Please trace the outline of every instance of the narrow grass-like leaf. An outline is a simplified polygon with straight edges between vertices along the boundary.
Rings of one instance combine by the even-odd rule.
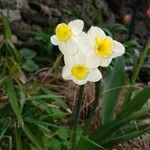
[[[26,125],[24,125],[23,128],[23,130],[32,142],[34,143],[38,150],[45,150],[44,146],[42,144],[38,139],[38,137],[35,137],[28,126]]]
[[[39,124],[49,127],[60,128],[62,126],[58,126],[58,125],[46,122],[37,120],[30,118],[25,118],[25,121],[31,123],[35,124],[35,125]]]
[[[8,139],[8,143],[7,148],[8,150],[12,150],[12,136],[10,136],[6,135],[8,136],[3,136],[3,139]]]
[[[112,89],[123,85],[125,79],[124,66],[124,61],[123,57],[121,57],[116,60],[115,65],[113,69],[113,70],[107,72],[107,75],[104,82],[104,91],[109,91],[103,94],[102,105],[102,120],[103,124],[104,124],[109,121],[113,119],[115,107],[119,94],[121,90],[121,88],[114,90],[110,90]]]
[[[147,87],[145,88],[140,92],[132,99],[128,102],[128,104],[124,107],[123,108],[118,116],[119,117],[124,117],[128,115],[130,115],[134,112],[139,110],[150,98],[150,87]]]
[[[18,120],[20,123],[23,130],[28,137],[36,146],[39,150],[44,150],[42,145],[40,141],[34,136],[29,128],[23,123],[23,119],[21,113],[21,109],[20,111],[19,105],[17,101],[17,99],[15,93],[13,82],[12,78],[9,78],[7,82],[7,88],[9,100],[12,107],[16,115]]]
[[[18,150],[22,150],[22,147],[21,136],[18,130],[16,128],[15,133],[16,145],[16,149]]]
[[[58,96],[54,93],[48,89],[44,87],[42,89],[46,94],[51,95],[53,99],[65,109],[67,109],[67,105],[66,104],[62,98],[63,97]]]
[[[136,112],[125,118],[121,119],[120,120],[116,119],[112,121],[110,121],[104,125],[99,127],[93,132],[89,135],[89,139],[90,139],[96,143],[100,144],[101,146],[101,143],[107,139],[109,139],[111,136],[112,135],[120,128],[124,127],[126,125],[131,121],[136,120],[141,117],[145,115],[145,114],[149,114],[150,112],[150,108],[148,107],[149,108],[144,108],[141,110]],[[85,139],[81,138],[80,142],[79,140],[79,144],[78,146],[79,150],[97,150],[98,148],[87,141]]]
[[[1,126],[0,131],[0,141],[2,139],[4,135],[10,124],[11,120],[11,118],[7,118],[5,119],[1,119],[0,122],[0,128]]]
[[[2,21],[3,29],[3,33],[5,38],[11,40],[12,33],[11,32],[9,24],[7,17],[3,16],[2,17]]]
[[[127,134],[121,135],[123,136],[113,137],[114,138],[107,140],[109,141],[105,141],[102,145],[104,146],[105,145],[108,147],[110,147],[122,142],[124,142],[130,140],[139,136],[142,135],[142,134],[147,132],[150,131],[150,127],[145,127],[137,131],[131,132]]]
[[[16,97],[13,83],[13,79],[10,77],[9,79],[8,77],[7,83],[7,87],[8,97],[12,108],[17,117],[18,121],[22,124],[23,124],[23,121],[21,113],[18,102]]]
[[[0,109],[0,118],[6,118],[9,114],[11,110],[11,108],[9,107],[11,107],[9,103],[6,104],[2,107]]]
[[[6,41],[5,42],[6,46],[8,51],[10,51],[10,55],[11,54],[15,57],[17,61],[20,61],[19,53],[18,52],[14,45],[13,46],[12,39],[12,34],[9,24],[8,18],[2,15],[1,21],[2,19],[3,34]]]
[[[37,100],[51,98],[52,99],[59,98],[61,96],[51,95],[41,95],[37,96],[32,96],[27,98],[27,100]]]

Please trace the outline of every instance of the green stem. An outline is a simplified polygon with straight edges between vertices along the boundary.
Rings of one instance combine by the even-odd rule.
[[[79,91],[78,97],[76,101],[74,114],[73,115],[73,121],[74,119],[73,128],[73,136],[72,141],[73,139],[72,144],[72,150],[75,150],[76,148],[76,133],[79,121],[80,116],[80,112],[83,99],[84,85],[81,85]]]
[[[143,54],[140,55],[139,59],[137,64],[135,64],[132,75],[131,80],[131,84],[130,82],[131,86],[132,87],[129,87],[127,92],[123,106],[124,107],[128,102],[132,94],[133,88],[132,84],[133,85],[134,85],[140,71],[144,62],[145,57],[147,56],[148,52],[150,49],[150,38],[147,42],[146,46],[145,46]]]
[[[95,98],[93,104],[91,113],[89,118],[86,124],[85,125],[84,129],[85,131],[89,128],[92,121],[95,115],[97,106],[98,106],[100,94],[100,90],[101,84],[100,85],[101,81],[99,81],[95,83]]]
[[[136,66],[135,65],[135,69],[132,76],[131,81],[132,86],[135,82],[141,69],[144,62],[144,58],[145,59],[147,55],[149,50],[150,50],[150,39],[149,39],[145,47],[143,54],[141,55],[140,56],[139,60]]]

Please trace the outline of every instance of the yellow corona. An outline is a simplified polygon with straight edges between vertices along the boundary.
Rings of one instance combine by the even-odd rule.
[[[71,70],[71,72],[72,76],[73,76],[78,80],[84,80],[86,77],[88,73],[88,67],[87,69],[86,65],[82,64],[77,64],[73,66]]]
[[[57,37],[59,41],[65,42],[69,40],[70,39],[72,35],[72,31],[70,27],[66,24],[64,23],[60,23],[62,24],[58,24],[55,31],[56,33],[56,37]]]
[[[95,43],[95,49],[94,49],[97,56],[105,58],[111,56],[113,51],[113,44],[110,38],[106,37],[103,37],[99,36],[97,37],[96,37],[95,41],[96,45]]]

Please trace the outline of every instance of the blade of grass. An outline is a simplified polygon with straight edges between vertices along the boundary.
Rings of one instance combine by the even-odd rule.
[[[28,126],[24,124],[20,108],[19,107],[19,103],[18,105],[17,99],[15,93],[13,82],[13,80],[10,76],[10,78],[8,78],[7,83],[7,90],[9,99],[12,109],[13,107],[13,111],[14,111],[21,126],[23,130],[28,137],[36,146],[39,150],[44,150],[43,146],[39,140],[33,135],[31,131],[28,127]]]
[[[8,78],[7,83],[7,88],[8,98],[12,108],[17,117],[17,118],[21,125],[23,125],[23,121],[21,113],[17,99],[15,93],[14,86],[13,88],[14,84],[13,86],[13,80],[10,76],[10,78]]]
[[[15,134],[16,144],[16,149],[18,150],[22,150],[22,147],[21,136],[19,132],[19,130],[18,132],[16,128],[15,130]]]
[[[23,130],[31,141],[34,143],[38,150],[45,150],[44,146],[43,145],[38,139],[38,138],[34,136],[34,135],[31,131],[29,127],[26,125],[24,125],[23,128]]]
[[[148,53],[150,49],[150,39],[148,39],[148,40],[145,47],[143,52],[140,56],[138,60],[137,64],[134,65],[134,68],[132,74],[131,81],[130,85],[131,83],[131,87],[128,88],[126,96],[123,104],[121,109],[123,109],[127,104],[130,100],[132,93],[133,90],[132,85],[134,85],[139,73],[144,62],[144,60]]]
[[[10,28],[7,17],[6,17],[2,15],[2,19],[1,17],[3,28],[3,33],[5,38],[11,40],[12,33],[11,32]]]
[[[103,147],[105,145],[107,145],[107,147],[110,147],[122,142],[128,141],[143,134],[144,133],[148,132],[149,130],[150,132],[150,127],[145,127],[147,128],[144,128],[140,130],[133,132],[131,132],[127,134],[120,136],[116,137],[112,137],[114,138],[107,140],[109,141],[105,141],[103,144],[102,142]]]
[[[11,118],[5,118],[7,119],[2,119],[0,120],[0,124],[3,124],[0,130],[0,141],[2,139],[5,133],[9,127],[10,126]]]
[[[118,117],[124,117],[128,115],[130,115],[134,112],[139,110],[150,98],[150,87],[147,87],[145,88],[140,92],[131,100],[128,102],[128,103],[121,111],[118,115]]]
[[[107,75],[104,82],[104,91],[108,91],[107,93],[103,93],[102,104],[102,120],[103,124],[104,124],[109,121],[114,119],[114,113],[117,100],[121,90],[121,88],[117,88],[116,87],[122,86],[124,82],[125,78],[124,65],[124,61],[123,57],[121,57],[116,60],[115,65],[113,69],[114,70],[109,70],[107,73]],[[109,90],[111,89],[114,89],[115,88],[117,89],[113,90]]]
[[[148,107],[149,108],[144,108],[141,110],[132,114],[129,116],[119,120],[118,119],[112,120],[114,121],[109,121],[109,122],[102,126],[100,126],[93,132],[89,135],[89,139],[90,139],[95,142],[99,144],[100,144],[108,138],[118,130],[118,129],[123,127],[131,121],[135,120],[139,120],[137,119],[140,118],[146,114],[149,114],[150,112],[150,108]],[[96,150],[99,149],[90,143],[81,138],[79,142],[78,148],[82,150]]]

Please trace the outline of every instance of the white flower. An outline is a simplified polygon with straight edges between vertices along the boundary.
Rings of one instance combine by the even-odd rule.
[[[50,41],[51,39],[52,44],[57,45],[58,45],[61,52],[65,55],[69,56],[73,55],[77,53],[78,47],[77,43],[80,39],[80,35],[82,35],[85,33],[83,32],[82,31],[84,24],[82,20],[77,19],[77,20],[72,21],[68,23],[68,25],[64,23],[61,23],[57,25],[55,31],[55,35],[51,36]]]
[[[91,49],[91,54],[95,60],[99,61],[99,66],[106,67],[110,64],[113,58],[123,55],[125,51],[125,47],[120,43],[112,39],[111,37],[107,36],[106,35],[103,30],[97,27],[92,26],[89,30],[87,34],[89,39],[85,42],[88,44],[90,43]]]
[[[65,65],[62,72],[62,77],[67,80],[73,80],[73,82],[79,85],[83,85],[84,84],[88,81],[95,82],[99,81],[102,77],[101,72],[97,69],[98,65],[96,61],[87,53],[83,53],[82,51],[79,51],[76,55],[68,57],[65,56],[64,59],[65,61]]]

